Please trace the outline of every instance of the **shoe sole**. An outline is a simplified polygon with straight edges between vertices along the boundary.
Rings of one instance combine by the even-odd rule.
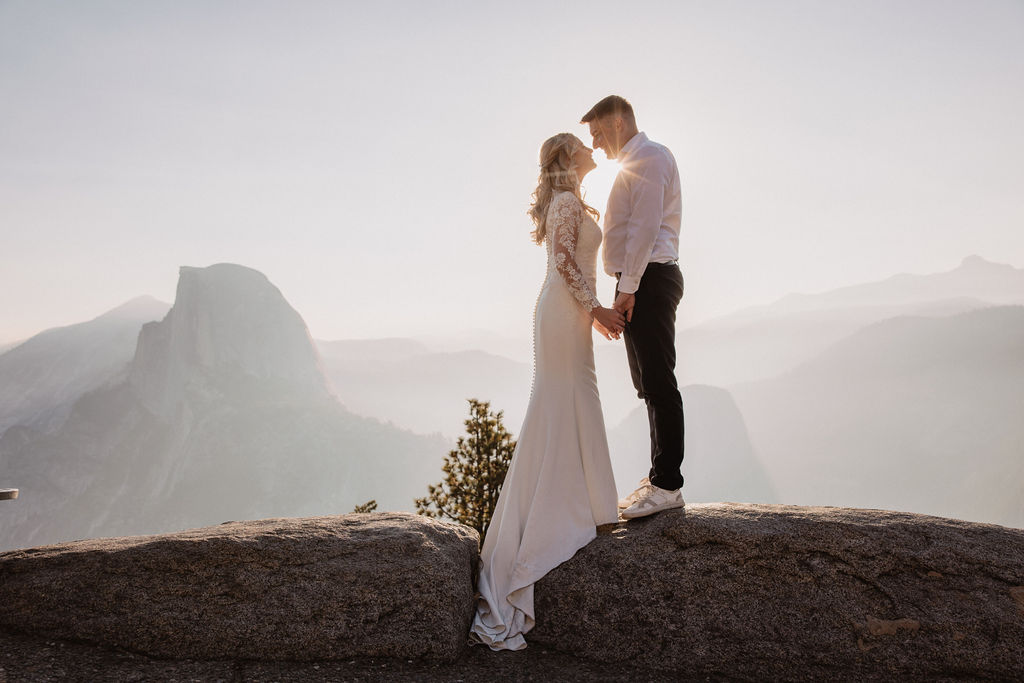
[[[622,517],[626,520],[640,518],[652,515],[665,510],[679,508],[685,508],[685,501],[674,501],[651,508],[647,508],[627,515],[624,510],[622,513]]]

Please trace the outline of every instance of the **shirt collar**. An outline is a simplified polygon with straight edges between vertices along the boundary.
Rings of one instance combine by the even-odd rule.
[[[632,137],[621,149],[619,155],[620,162],[627,161],[629,156],[630,156],[641,146],[649,140],[642,130]]]

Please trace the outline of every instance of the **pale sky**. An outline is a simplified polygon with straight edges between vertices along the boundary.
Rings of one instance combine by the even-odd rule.
[[[683,326],[795,292],[813,292],[901,273],[951,270],[969,253],[1024,267],[1024,3],[1019,0],[774,0],[679,2],[340,2],[0,0],[0,342],[24,338],[45,328],[86,320],[140,294],[173,301],[178,266],[233,262],[259,269],[275,283],[320,339],[457,334],[467,329],[526,335],[544,269],[544,251],[530,242],[527,210],[542,140],[567,130],[590,142],[578,118],[599,98],[615,92],[633,101],[640,129],[675,152],[683,182],[681,262],[687,287],[679,315]],[[597,154],[601,167],[588,178],[589,200],[602,211],[614,167]],[[601,276],[599,299],[608,304],[613,279]]]

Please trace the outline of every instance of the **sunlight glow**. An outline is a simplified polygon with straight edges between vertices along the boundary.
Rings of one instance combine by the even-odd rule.
[[[588,204],[592,206],[600,212],[603,219],[610,190],[620,167],[617,161],[604,158],[604,153],[597,149],[594,154],[594,159],[598,166],[584,178],[583,185],[584,197]]]

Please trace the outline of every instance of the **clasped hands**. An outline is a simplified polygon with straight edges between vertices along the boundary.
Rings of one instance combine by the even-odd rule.
[[[594,329],[608,340],[619,339],[626,323],[631,321],[635,300],[635,294],[618,293],[611,309],[599,307],[592,310]]]

